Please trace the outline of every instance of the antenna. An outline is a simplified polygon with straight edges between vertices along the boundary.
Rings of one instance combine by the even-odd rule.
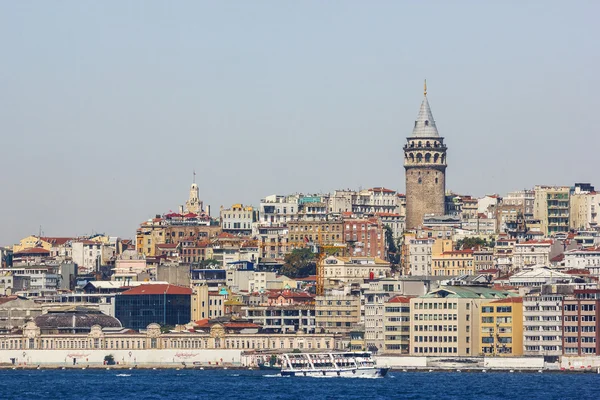
[[[427,94],[427,83],[425,78],[424,83],[424,96],[428,95]]]

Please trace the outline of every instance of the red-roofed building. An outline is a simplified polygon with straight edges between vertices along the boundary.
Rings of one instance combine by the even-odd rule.
[[[124,327],[137,330],[144,329],[151,323],[157,323],[164,326],[172,326],[186,324],[191,320],[191,300],[192,292],[191,288],[167,284],[149,284],[147,285],[141,285],[126,291],[115,297],[115,315],[121,322]]]
[[[348,245],[351,252],[350,256],[375,257],[385,259],[387,255],[384,227],[380,219],[376,218],[370,218],[366,219],[344,219],[343,228],[343,234],[344,240]]]

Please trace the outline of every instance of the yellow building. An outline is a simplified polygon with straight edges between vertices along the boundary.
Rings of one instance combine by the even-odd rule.
[[[446,251],[438,255],[434,255],[432,258],[432,274],[435,276],[456,276],[468,274],[472,275],[476,273],[473,252],[473,250],[462,250],[460,251]]]
[[[484,355],[499,356],[519,356],[523,355],[523,299],[520,297],[513,297],[489,302],[481,304],[481,322],[480,326],[481,330],[480,336],[481,340],[480,347],[480,353]]]
[[[223,287],[218,291],[209,291],[209,287],[205,285],[200,286],[196,286],[192,288],[193,291],[191,301],[191,321],[198,321],[204,319],[212,319],[224,316],[225,314],[226,303],[229,294],[225,287]]]

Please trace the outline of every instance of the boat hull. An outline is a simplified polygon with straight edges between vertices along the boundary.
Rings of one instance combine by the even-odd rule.
[[[280,371],[282,376],[302,377],[335,377],[358,378],[380,378],[385,376],[389,370],[389,368],[361,368],[357,369],[304,369],[284,370]]]

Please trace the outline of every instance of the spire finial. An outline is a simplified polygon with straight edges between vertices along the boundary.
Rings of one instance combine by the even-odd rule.
[[[193,173],[193,183],[195,183],[196,173],[194,168]]]
[[[427,94],[427,83],[425,78],[424,83],[424,96],[428,95]]]

